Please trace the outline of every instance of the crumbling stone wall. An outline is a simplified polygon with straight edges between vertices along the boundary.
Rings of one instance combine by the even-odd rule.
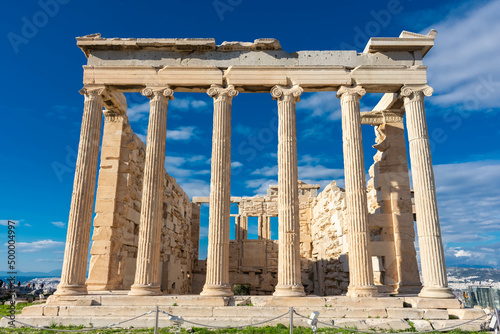
[[[90,291],[129,289],[134,282],[140,217],[142,184],[145,158],[145,144],[132,132],[126,115],[119,115],[106,111],[94,224],[88,287]],[[413,215],[402,124],[382,124],[376,128],[377,138],[375,162],[370,171],[371,179],[368,183],[370,242],[374,271],[374,281],[382,292],[411,292],[420,288],[414,246]],[[300,246],[302,283],[307,294],[324,295],[338,295],[346,292],[349,282],[347,238],[348,230],[345,221],[345,193],[334,181],[317,196],[318,185],[310,185],[299,181]],[[272,294],[277,283],[278,253],[278,241],[271,237],[271,219],[277,219],[277,186],[271,186],[266,196],[232,197],[233,202],[238,203],[239,213],[234,215],[236,238],[230,241],[230,284],[250,284],[250,293],[255,295]],[[206,261],[198,261],[200,204],[191,201],[174,179],[165,172],[163,215],[160,262],[161,288],[167,294],[200,293],[205,281]],[[255,217],[258,221],[258,239],[248,240],[248,217]]]
[[[141,205],[142,184],[145,158],[145,145],[139,137],[133,133],[126,115],[107,115],[105,120],[96,205],[96,216],[94,220],[94,228],[89,275],[87,283],[89,290],[110,290],[129,289],[134,280],[137,252]],[[170,175],[165,172],[163,214],[160,261],[161,279],[161,287],[164,292],[170,294],[185,294],[191,292],[192,270],[197,260],[198,234],[194,240],[193,233],[199,233],[199,206],[192,204],[188,196]]]
[[[414,244],[415,236],[414,224],[406,146],[406,141],[404,137],[404,126],[401,118],[401,122],[379,124],[375,126],[376,140],[374,147],[378,150],[374,157],[374,164],[369,168],[370,179],[367,184],[368,198],[368,206],[370,214],[369,224],[375,284],[379,285],[379,291],[391,293],[419,293],[421,286]]]
[[[271,186],[266,196],[242,197],[232,197],[233,202],[238,203],[238,214],[231,214],[235,219],[235,240],[230,240],[229,263],[230,276],[229,276],[230,284],[245,284],[250,285],[250,295],[269,295],[273,293],[277,284],[278,256],[278,245],[277,234],[272,239],[271,232],[271,219],[278,216],[277,198],[278,194],[277,186]],[[312,294],[314,290],[314,278],[311,258],[312,242],[310,233],[311,205],[316,196],[320,185],[310,185],[299,181],[299,208],[300,230],[301,277],[306,293]],[[206,277],[206,262],[200,260],[194,275],[193,293],[201,292]],[[249,218],[254,216],[257,220],[257,239],[248,239]],[[209,198],[198,198],[206,203]]]
[[[311,233],[312,243],[312,261],[314,272],[314,281],[318,283],[314,287],[314,294],[319,295],[339,295],[346,292],[349,282],[349,276],[347,258],[347,227],[345,221],[345,213],[346,207],[344,190],[338,187],[335,181],[332,181],[318,196],[315,200],[312,207]]]

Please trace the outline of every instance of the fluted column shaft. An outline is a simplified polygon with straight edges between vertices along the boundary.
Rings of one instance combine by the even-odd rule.
[[[419,295],[420,297],[439,298],[455,298],[448,286],[445,261],[440,228],[435,185],[428,131],[425,114],[424,95],[430,96],[434,90],[427,85],[421,86],[412,86],[406,85],[401,90],[401,94],[404,98],[411,163],[412,178],[414,190],[417,224],[422,272],[424,286]]]
[[[229,282],[229,243],[230,225],[231,155],[231,112],[232,98],[238,94],[232,85],[225,88],[213,84],[206,93],[214,99],[213,134],[212,147],[210,201],[209,218],[209,227],[206,281],[201,294],[207,296],[233,296]]]
[[[274,296],[305,296],[304,290],[301,280],[300,245],[300,233],[298,187],[297,146],[296,115],[296,102],[298,102],[303,91],[300,86],[296,85],[291,87],[274,86],[271,91],[272,97],[278,101],[278,114],[279,118],[278,133],[278,210],[279,232],[278,275],[278,283],[275,289]]]
[[[359,100],[366,92],[362,87],[346,87],[342,86],[337,93],[341,101],[342,117],[343,147],[345,180],[348,230],[348,246],[349,276],[350,282],[347,295],[351,297],[362,297],[375,295],[378,289],[374,286],[369,233],[368,228],[368,212],[365,175]]]
[[[162,222],[163,192],[166,134],[167,108],[169,99],[173,99],[173,91],[168,87],[147,87],[141,93],[150,99],[150,110],[147,139],[143,184],[138,246],[135,280],[131,288],[130,295],[153,295],[160,294],[159,267],[161,230]]]
[[[75,174],[71,205],[69,218],[66,245],[61,280],[55,293],[59,295],[74,295],[87,293],[85,282],[90,235],[91,223],[96,182],[97,166],[101,133],[103,103],[102,94],[105,88],[101,87],[85,86],[80,92],[85,98],[85,102]]]

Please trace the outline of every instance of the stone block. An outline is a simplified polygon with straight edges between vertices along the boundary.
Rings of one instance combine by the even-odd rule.
[[[46,316],[58,316],[59,311],[59,307],[57,306],[45,306],[43,310],[43,315]]]
[[[294,307],[302,306],[315,307],[323,307],[325,304],[325,298],[321,297],[272,297],[267,301],[266,306],[271,307],[277,307],[281,306]]]
[[[98,213],[111,213],[115,211],[115,200],[113,199],[98,199],[100,200],[96,201],[95,208],[95,212]]]
[[[430,298],[408,297],[404,297],[404,301],[410,304],[415,308],[426,309],[456,309],[461,308],[460,300],[456,299],[436,299]]]
[[[60,296],[54,295],[50,296],[47,300],[46,305],[61,306],[74,306],[78,305],[80,306],[101,305],[101,295],[88,295],[74,296]]]
[[[398,319],[364,319],[366,320],[358,319],[352,319],[344,318],[342,319],[335,319],[335,325],[340,327],[351,328],[355,328],[359,330],[391,330],[396,331],[410,329],[411,327],[406,321]]]
[[[117,191],[116,186],[103,184],[99,184],[99,186],[97,190],[97,198],[100,200],[104,199],[108,199],[115,200]]]
[[[445,328],[449,329],[454,328],[452,329],[458,328],[464,331],[479,331],[488,330],[489,322],[488,318],[487,320],[478,320],[466,323],[462,320],[430,320],[432,325],[435,330],[441,330]]]
[[[370,329],[380,330],[403,331],[411,328],[411,326],[405,321],[401,319],[366,319],[365,322],[369,330]]]
[[[325,297],[325,304],[335,307],[362,308],[403,308],[403,299],[396,297],[381,297],[359,298],[353,298],[342,296],[334,296],[330,297]]]
[[[399,319],[423,319],[424,314],[424,310],[420,309],[410,308],[387,308],[387,312],[388,318]]]
[[[445,320],[449,319],[449,315],[447,310],[441,309],[427,309],[425,310],[424,311],[424,319],[433,320]]]
[[[101,240],[95,240],[92,245],[91,252],[92,255],[104,255],[111,254],[112,247],[112,243],[111,241]]]
[[[478,318],[485,315],[486,314],[484,310],[480,309],[472,308],[468,308],[464,309],[449,309],[447,310],[448,314],[462,320],[470,320]]]
[[[347,318],[378,318],[376,317],[383,318],[387,318],[388,315],[386,310],[385,309],[377,308],[347,308],[344,315]]]
[[[44,305],[35,305],[31,306],[23,308],[22,313],[22,315],[27,316],[39,316],[43,315],[43,311]]]
[[[119,146],[102,146],[101,149],[101,159],[105,159],[112,158],[119,159],[121,150],[121,147]]]
[[[276,317],[280,315],[284,314],[289,311],[289,307],[266,307],[264,308],[252,306],[241,306],[237,307],[213,307],[213,316],[222,318],[227,317],[253,317],[262,319],[266,319]]]
[[[172,306],[170,307],[161,307],[160,309],[168,313],[179,316],[187,317],[196,317],[200,318],[205,317],[214,317],[213,307],[202,307],[192,306],[188,307],[176,306]]]
[[[430,322],[426,320],[411,320],[416,330],[416,331],[420,332],[425,331],[432,331],[433,329],[433,328]]]
[[[131,208],[130,207],[127,211],[126,215],[126,219],[138,224],[139,224],[140,220],[140,212]]]

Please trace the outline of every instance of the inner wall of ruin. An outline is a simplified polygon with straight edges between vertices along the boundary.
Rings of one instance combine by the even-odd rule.
[[[108,113],[105,119],[94,223],[89,274],[87,285],[89,291],[115,290],[129,290],[134,281],[136,267],[142,186],[145,158],[145,144],[131,129],[127,116]],[[367,186],[370,217],[370,240],[375,283],[381,292],[393,293],[413,291],[418,292],[420,285],[414,245],[415,232],[404,137],[403,123],[387,123],[375,126],[377,154],[369,171],[371,177]],[[320,295],[338,295],[346,293],[349,280],[345,191],[333,181],[318,195],[320,186],[299,182],[300,251],[302,283],[307,294]],[[271,237],[271,223],[277,224],[277,186],[271,186],[266,196],[232,197],[232,202],[238,204],[238,214],[232,214],[235,226],[235,239],[230,241],[230,284],[249,285],[251,295],[271,295],[276,288],[278,269],[278,236]],[[206,260],[198,260],[200,204],[209,198],[195,198],[193,203],[173,178],[165,171],[160,266],[162,292],[169,294],[197,294],[201,292],[206,278]],[[257,218],[258,239],[248,239],[248,221]]]
[[[87,286],[89,291],[116,290],[129,290],[134,281],[136,266],[141,205],[141,199],[146,147],[143,141],[132,131],[126,115],[107,114],[105,118],[97,192],[90,264]],[[161,290],[169,294],[186,294],[191,292],[192,273],[198,257],[199,228],[200,208],[198,204],[193,204],[188,196],[169,174],[165,172],[163,187],[163,207],[160,264]]]

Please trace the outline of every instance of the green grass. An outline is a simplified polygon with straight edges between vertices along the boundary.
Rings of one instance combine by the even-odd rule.
[[[20,314],[23,308],[29,306],[36,305],[32,303],[18,303],[15,308],[16,310],[16,314]],[[10,315],[10,304],[8,305],[0,305],[0,314],[6,316],[6,315]]]
[[[182,328],[181,333],[185,334],[189,333],[206,334],[218,333],[249,334],[289,334],[288,326],[278,325],[273,327],[269,326],[263,327],[249,327],[242,329],[224,329],[212,330],[204,328],[199,328],[193,327],[191,331],[188,331]],[[105,334],[120,333],[141,334],[154,333],[154,329],[135,329],[102,329],[84,332],[84,333],[95,334]],[[28,328],[10,329],[12,328],[2,328],[2,333],[15,334],[25,333],[29,334],[34,333],[50,334],[58,333],[52,331],[32,329]],[[325,328],[319,328],[317,332],[322,333],[352,334],[347,330],[340,330]],[[310,328],[302,327],[296,327],[293,332],[296,334],[312,334],[312,330]],[[52,329],[77,330],[84,328],[81,326],[62,326],[52,325]],[[491,332],[469,332],[457,330],[454,330],[446,333],[453,334],[491,334]],[[176,332],[176,328],[162,328],[157,332],[163,334]]]

